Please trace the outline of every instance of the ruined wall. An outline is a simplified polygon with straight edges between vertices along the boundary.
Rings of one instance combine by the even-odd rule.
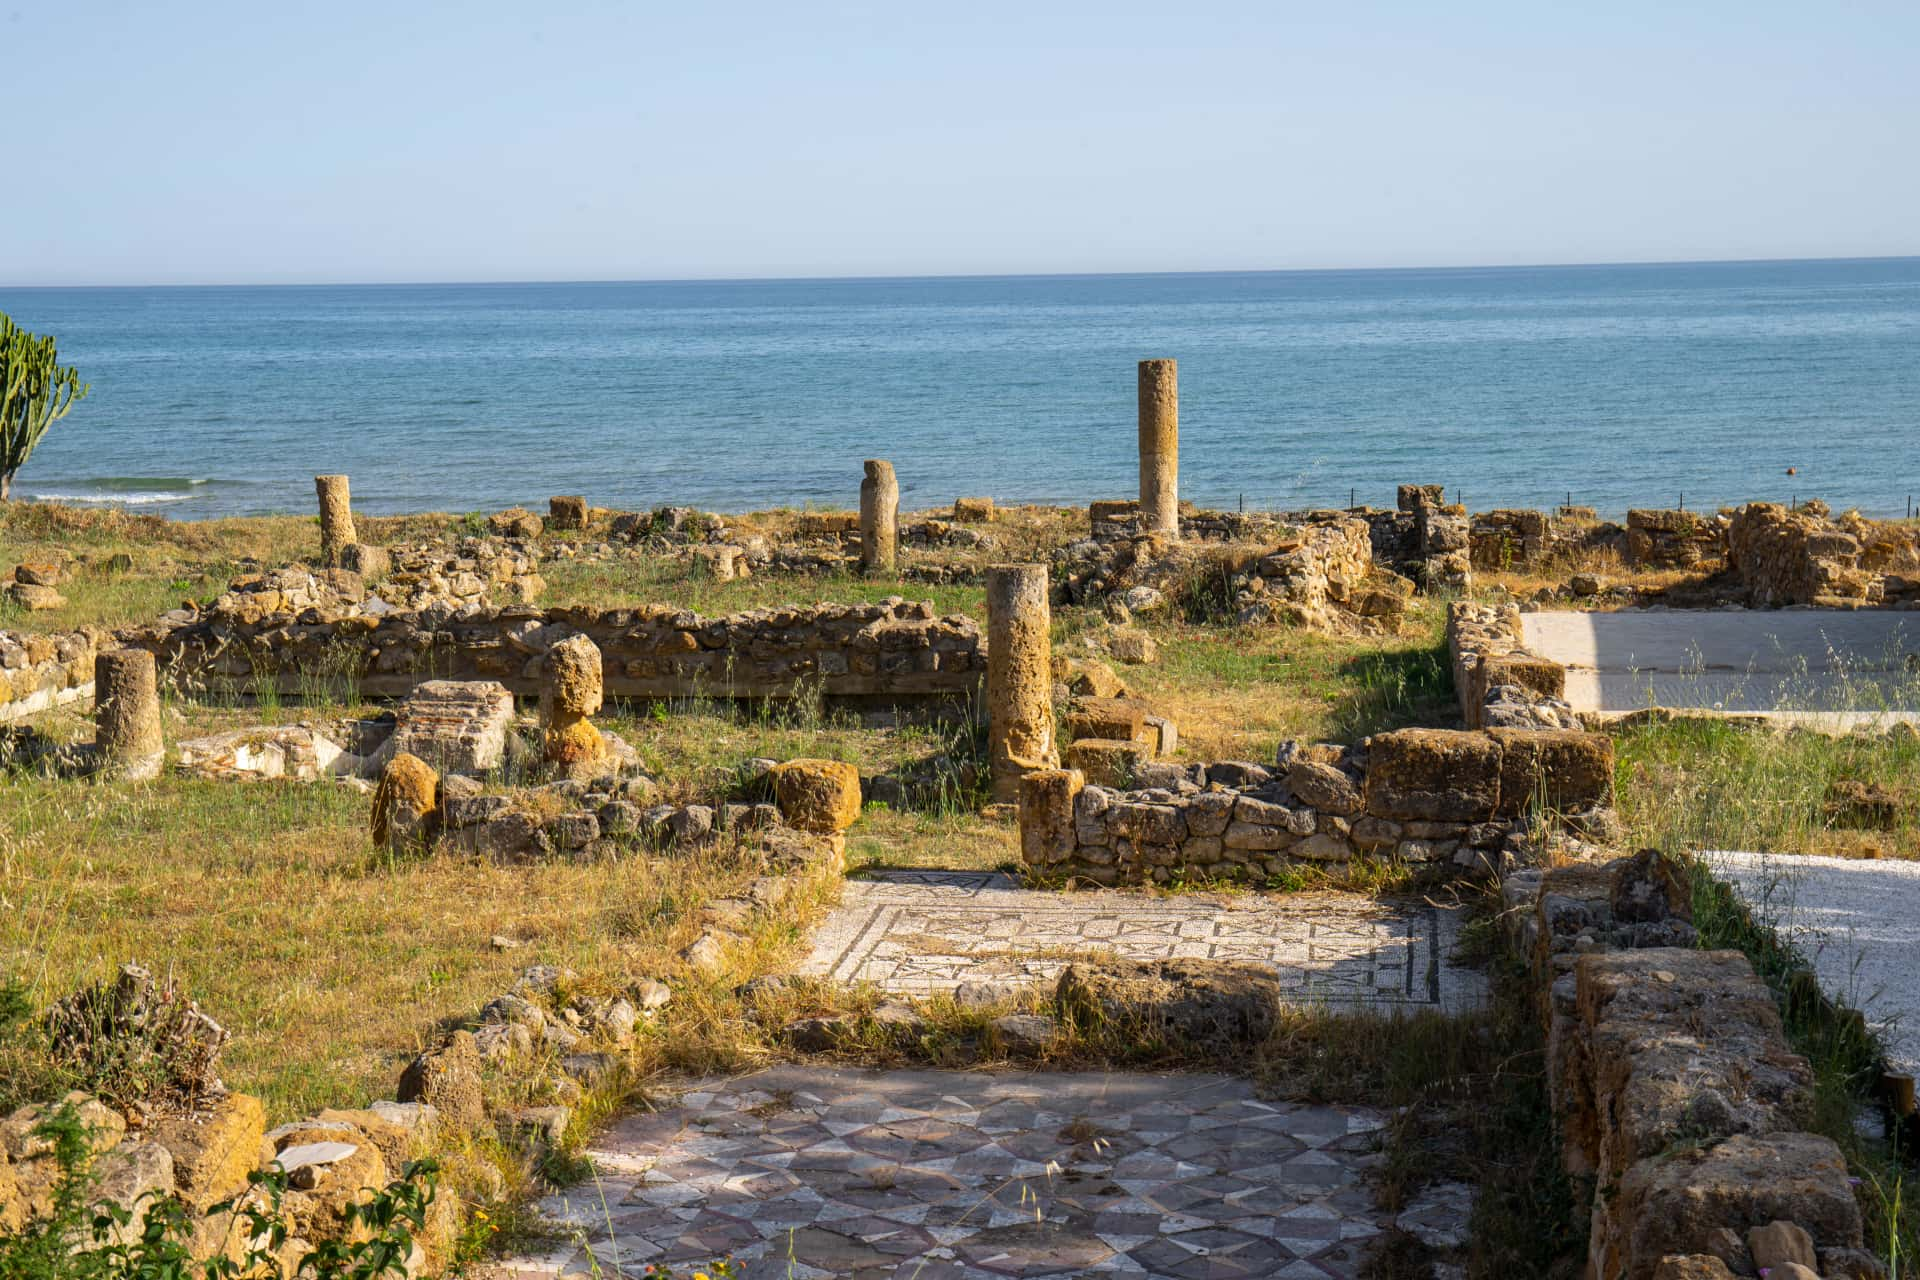
[[[1688,865],[1649,849],[1630,859],[1516,871],[1501,887],[1515,949],[1532,970],[1548,1031],[1549,1084],[1561,1120],[1565,1166],[1592,1193],[1589,1274],[1600,1280],[1654,1280],[1658,1276],[1754,1274],[1797,1260],[1812,1274],[1847,1276],[1881,1274],[1862,1246],[1862,1222],[1843,1155],[1829,1139],[1802,1131],[1811,1110],[1814,1079],[1806,1061],[1789,1050],[1772,995],[1739,951],[1697,951]],[[1677,1259],[1699,1268],[1673,1270]]]
[[[1048,770],[1023,779],[1019,803],[1023,859],[1035,874],[1049,878],[1081,877],[1104,885],[1167,881],[1178,873],[1251,879],[1283,873],[1290,865],[1340,863],[1361,854],[1460,868],[1497,869],[1536,803],[1597,825],[1610,822],[1613,753],[1605,736],[1565,731],[1496,730],[1486,733],[1413,729],[1381,734],[1351,749],[1289,746],[1273,768],[1236,761],[1206,766],[1144,765],[1132,791],[1085,785],[1078,770]]]
[[[1707,516],[1683,510],[1653,510],[1635,509],[1628,512],[1626,551],[1628,564],[1641,568],[1690,568],[1704,561],[1720,558],[1724,553],[1728,520],[1723,516]]]
[[[94,687],[94,655],[107,637],[97,629],[85,628],[73,632],[46,634],[0,631],[0,722],[22,719],[59,706],[92,699]]]
[[[972,696],[986,669],[981,629],[964,615],[937,617],[931,604],[894,598],[880,604],[766,609],[713,618],[663,606],[620,609],[464,606],[398,611],[348,604],[306,607],[297,612],[263,612],[244,603],[166,618],[158,625],[121,631],[120,641],[154,651],[167,681],[187,691],[254,688],[264,679],[295,695],[314,677],[351,680],[363,696],[398,696],[426,679],[497,680],[521,697],[538,692],[541,661],[555,643],[577,633],[590,636],[603,655],[606,692],[615,697],[783,697],[816,687],[828,697],[964,700]]]
[[[1562,665],[1525,649],[1518,606],[1455,602],[1449,607],[1448,640],[1456,690],[1464,721],[1469,728],[1578,728],[1580,722],[1564,698],[1566,671]]]
[[[1824,607],[1920,607],[1920,561],[1905,530],[1853,517],[1836,522],[1826,518],[1824,504],[1810,504],[1794,510],[1774,503],[1752,503],[1735,513],[1728,528],[1729,560],[1754,606],[1814,605]]]

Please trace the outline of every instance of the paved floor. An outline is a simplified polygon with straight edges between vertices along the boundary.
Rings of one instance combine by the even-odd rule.
[[[878,1072],[787,1066],[732,1080],[696,1083],[672,1108],[618,1122],[591,1151],[599,1178],[541,1206],[575,1235],[571,1242],[507,1262],[500,1273],[511,1280],[643,1273],[648,1263],[670,1266],[678,1277],[729,1254],[747,1280],[999,1280],[1009,1277],[1127,1276],[1148,1280],[1315,1280],[1356,1276],[1365,1242],[1392,1224],[1364,1182],[1386,1114],[1368,1109],[1261,1102],[1243,1080],[1207,1075]],[[1472,1196],[1451,1184],[1422,1195],[1402,1214],[1402,1227],[1436,1243],[1463,1239]]]
[[[1865,1013],[1887,1041],[1891,1067],[1908,1074],[1920,1071],[1920,863],[1741,853],[1710,853],[1703,855],[1736,888],[1757,916],[1782,932],[1811,960],[1826,992]]]
[[[1073,958],[1102,954],[1131,958],[1214,958],[1272,964],[1290,999],[1374,1008],[1471,1008],[1485,1002],[1485,975],[1449,964],[1460,926],[1460,912],[1417,902],[1386,903],[1360,895],[1331,893],[1154,895],[1127,891],[1065,892],[1022,889],[1008,876],[986,873],[899,871],[847,882],[841,905],[822,926],[803,971],[848,983],[873,982],[892,993],[917,996],[952,990],[964,982],[1009,983],[1051,982]]]
[[[1527,648],[1567,666],[1566,698],[1576,710],[1621,714],[1654,706],[1764,714],[1844,730],[1862,722],[1920,719],[1920,614],[1901,611],[1626,610],[1610,612],[1539,612],[1520,615]]]

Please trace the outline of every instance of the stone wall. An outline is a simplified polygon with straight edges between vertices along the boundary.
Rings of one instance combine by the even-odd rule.
[[[1629,859],[1516,871],[1501,887],[1514,946],[1533,972],[1548,1030],[1548,1080],[1561,1121],[1566,1167],[1592,1195],[1588,1274],[1603,1280],[1781,1274],[1852,1277],[1883,1274],[1863,1248],[1862,1220],[1843,1155],[1831,1140],[1802,1131],[1811,1111],[1814,1079],[1806,1061],[1789,1049],[1772,995],[1739,951],[1699,951],[1691,917],[1692,890],[1688,865],[1650,850]]]
[[[1252,879],[1281,873],[1291,865],[1342,863],[1359,854],[1416,863],[1479,869],[1499,868],[1537,804],[1593,826],[1611,825],[1613,753],[1609,738],[1575,731],[1497,730],[1486,732],[1411,729],[1378,735],[1354,747],[1286,745],[1275,764],[1143,765],[1132,791],[1085,785],[1079,770],[1050,770],[1028,775],[1020,789],[1022,856],[1032,873],[1045,878],[1080,878],[1107,885],[1168,881],[1181,874]]]
[[[1580,722],[1564,698],[1566,671],[1562,665],[1525,649],[1518,605],[1482,605],[1461,601],[1449,607],[1448,640],[1456,690],[1465,724],[1472,729],[1500,727],[1577,728]]]
[[[1476,570],[1497,571],[1539,568],[1558,558],[1568,558],[1603,550],[1618,550],[1625,545],[1625,533],[1620,526],[1595,519],[1588,508],[1563,508],[1552,515],[1532,509],[1500,509],[1472,515],[1469,535],[1471,563]]]
[[[1795,509],[1772,503],[1751,503],[1734,514],[1728,528],[1728,557],[1753,606],[1812,605],[1824,607],[1874,606],[1920,608],[1920,559],[1904,531],[1854,517],[1838,523],[1826,518],[1824,505],[1809,504]]]
[[[0,723],[22,719],[56,707],[92,699],[94,686],[93,659],[105,639],[103,632],[86,628],[73,632],[53,634],[0,631]]]
[[[1683,510],[1655,510],[1637,509],[1628,511],[1626,554],[1628,565],[1641,568],[1690,568],[1705,561],[1718,559],[1724,555],[1728,521],[1723,515],[1707,516]]]
[[[1375,560],[1428,589],[1466,590],[1470,582],[1471,523],[1464,506],[1445,504],[1441,485],[1400,485],[1395,511],[1369,509],[1355,514],[1368,522]]]
[[[816,688],[829,698],[923,700],[972,698],[986,670],[983,637],[977,624],[963,615],[937,616],[930,602],[910,603],[896,597],[883,603],[766,609],[713,618],[663,606],[620,609],[463,606],[400,611],[347,603],[267,613],[248,604],[166,616],[160,624],[118,632],[121,642],[154,651],[166,680],[178,689],[251,691],[270,680],[284,693],[299,694],[314,677],[352,681],[362,696],[398,697],[428,679],[497,680],[518,696],[538,692],[542,659],[554,644],[574,634],[590,636],[603,655],[606,693],[616,697],[785,697]]]

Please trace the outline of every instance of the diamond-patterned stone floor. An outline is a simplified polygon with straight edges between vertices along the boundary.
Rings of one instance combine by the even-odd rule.
[[[716,1258],[731,1256],[746,1280],[1000,1280],[1010,1277],[1121,1276],[1150,1280],[1320,1279],[1356,1277],[1366,1242],[1393,1223],[1375,1208],[1366,1178],[1386,1115],[1370,1109],[1261,1101],[1245,1081],[1213,1075],[885,1072],[784,1065],[736,1080],[697,1082],[672,1107],[620,1121],[595,1144],[597,1178],[541,1205],[572,1237],[567,1243],[502,1264],[505,1280],[601,1275],[639,1277],[653,1263],[684,1277]],[[1422,1209],[1421,1231],[1438,1228],[1430,1205]]]
[[[1451,1011],[1479,1006],[1487,998],[1484,974],[1449,962],[1460,929],[1460,912],[1418,901],[1390,902],[1344,893],[1158,895],[1131,891],[1063,892],[1024,889],[1006,875],[981,872],[895,871],[846,882],[841,904],[820,929],[802,971],[848,983],[873,982],[895,995],[922,996],[954,989],[964,982],[1015,983],[1052,981],[1073,956],[1104,953],[1130,959],[1211,958],[1272,964],[1289,999],[1382,1009],[1427,1007]]]

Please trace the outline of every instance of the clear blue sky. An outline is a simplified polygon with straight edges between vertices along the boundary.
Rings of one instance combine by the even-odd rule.
[[[758,3],[509,3],[0,0],[11,158],[0,202],[0,284],[42,284],[573,279],[1290,268],[1920,254],[1920,2],[1749,2],[1171,3]]]

